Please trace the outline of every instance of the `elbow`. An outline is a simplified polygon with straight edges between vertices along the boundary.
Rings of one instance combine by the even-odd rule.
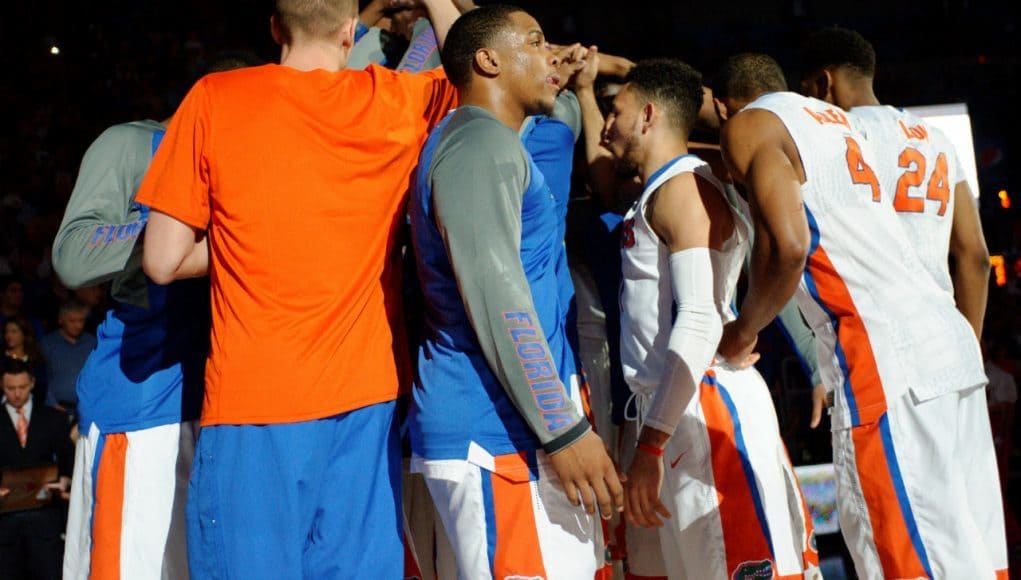
[[[52,251],[51,259],[54,271],[64,286],[70,289],[77,289],[89,285],[89,281],[84,275],[80,267],[76,268],[60,249],[60,245],[55,245]]]
[[[148,246],[143,253],[143,270],[147,277],[155,283],[159,285],[167,285],[175,280],[175,268],[171,267],[165,260],[161,260],[159,256],[149,251]]]
[[[984,244],[977,244],[967,247],[950,248],[958,272],[966,273],[974,273],[981,276],[987,276],[991,266],[991,261],[989,251]]]
[[[76,273],[73,268],[68,267],[63,264],[58,265],[58,263],[55,259],[53,264],[55,272],[63,285],[69,289],[77,289],[88,285],[88,280],[79,273]]]
[[[777,247],[773,262],[774,268],[780,273],[789,275],[795,273],[800,274],[804,269],[809,253],[810,245],[809,240],[804,239],[792,238],[784,240],[778,240]]]
[[[983,245],[981,248],[977,248],[969,254],[967,261],[974,267],[976,271],[980,271],[984,274],[988,273],[991,267],[991,262],[990,255],[987,248]]]

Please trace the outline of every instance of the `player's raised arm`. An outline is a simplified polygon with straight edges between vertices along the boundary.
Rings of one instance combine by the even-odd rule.
[[[955,259],[956,267],[953,273],[954,297],[958,308],[974,329],[977,338],[981,339],[988,292],[989,270],[989,253],[985,241],[976,201],[967,182],[963,180],[955,186],[953,193],[955,200],[950,242],[950,253]]]
[[[589,51],[586,65],[575,77],[574,89],[580,106],[586,159],[590,187],[604,207],[614,207],[613,197],[616,193],[617,178],[613,156],[601,143],[605,121],[596,99],[594,84],[598,74],[601,58],[596,47],[592,47]]]
[[[447,35],[453,22],[460,16],[461,12],[457,6],[450,0],[422,0],[422,4],[428,9],[429,17],[434,32],[438,46],[442,48]]]
[[[771,322],[796,291],[809,249],[809,232],[801,197],[800,159],[796,168],[788,154],[784,143],[790,139],[781,123],[772,113],[756,110],[741,112],[725,123],[721,136],[721,148],[725,162],[733,178],[747,187],[754,225],[755,239],[749,271],[749,287],[737,320],[726,325],[718,352],[733,364],[742,364],[753,350],[759,331]],[[788,149],[793,150],[792,142]]]

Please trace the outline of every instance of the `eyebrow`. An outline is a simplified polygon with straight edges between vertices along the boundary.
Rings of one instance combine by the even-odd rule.
[[[527,36],[537,35],[541,37],[543,37],[544,36],[542,31],[538,29],[531,29],[527,34]]]

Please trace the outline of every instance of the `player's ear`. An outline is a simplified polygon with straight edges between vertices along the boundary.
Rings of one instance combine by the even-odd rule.
[[[340,44],[342,48],[351,49],[355,42],[355,34],[357,26],[357,18],[350,18],[352,19],[345,20],[338,31]]]
[[[474,65],[477,71],[484,76],[491,77],[497,76],[500,72],[501,68],[499,57],[496,50],[489,48],[481,48],[475,52],[474,59]]]
[[[656,116],[660,115],[660,112],[653,102],[647,101],[643,106],[641,110],[642,132],[647,132]]]
[[[807,78],[803,86],[803,91],[809,96],[832,103],[832,96],[833,76],[830,69],[825,68],[816,72]]]
[[[728,115],[727,108],[724,102],[720,98],[713,97],[712,102],[717,116],[721,124],[728,119]]]
[[[280,22],[276,13],[270,16],[270,23],[271,35],[274,41],[278,45],[284,45],[284,37]]]

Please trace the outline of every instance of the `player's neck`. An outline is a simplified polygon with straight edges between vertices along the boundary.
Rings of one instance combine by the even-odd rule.
[[[463,105],[475,106],[484,109],[509,128],[517,132],[527,116],[523,107],[516,104],[510,99],[505,98],[505,93],[498,87],[489,86],[480,82],[476,79],[478,86],[474,86],[461,93],[460,100]]]
[[[642,177],[643,185],[648,185],[649,181],[653,175],[671,161],[678,157],[688,153],[687,143],[681,139],[673,138],[666,138],[655,144],[648,149],[646,154],[639,164],[639,171]]]
[[[280,65],[303,71],[308,71],[320,69],[332,72],[340,70],[346,66],[350,50],[349,48],[322,41],[307,41],[299,43],[283,45],[281,49]]]
[[[864,106],[875,106],[881,104],[877,97],[875,96],[871,82],[860,82],[852,85],[846,90],[846,94],[842,95],[840,102],[847,103],[847,109]]]

